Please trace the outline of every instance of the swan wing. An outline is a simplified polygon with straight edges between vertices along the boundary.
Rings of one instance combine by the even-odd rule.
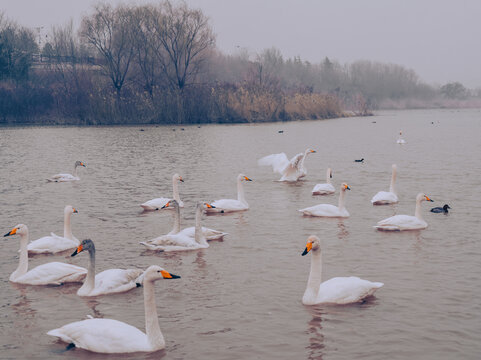
[[[324,183],[322,184],[316,184],[313,189],[312,192],[313,195],[319,195],[330,194],[335,193],[335,189],[333,185],[328,183]]]
[[[163,348],[165,344],[158,349],[153,349],[148,340],[146,334],[134,327],[125,323],[111,319],[100,319],[94,318],[70,323],[56,329],[51,330],[47,334],[51,336],[57,337],[61,340],[68,343],[74,343],[76,347],[95,352],[102,353],[123,353],[147,351],[154,351]]]
[[[164,206],[166,205],[169,200],[171,200],[171,198],[166,198],[160,197],[162,198],[155,198],[148,201],[140,205],[145,210],[159,210]]]
[[[60,262],[52,262],[40,265],[27,272],[27,273],[15,279],[10,279],[11,281],[19,283],[34,285],[50,285],[48,284],[58,285],[69,282],[79,282],[83,281],[88,271],[84,268],[69,264]]]
[[[40,253],[55,253],[60,252],[74,248],[79,245],[79,241],[76,239],[73,240],[59,236],[51,232],[51,235],[40,238],[29,243],[27,247],[29,253],[39,254]]]
[[[95,275],[95,286],[93,290],[89,292],[88,296],[95,296],[99,295],[115,293],[124,292],[137,287],[136,279],[144,272],[140,269],[109,269]]]
[[[258,165],[261,166],[272,166],[273,170],[273,172],[276,172],[280,174],[283,174],[284,170],[289,163],[289,161],[285,153],[280,153],[276,154],[272,154],[264,157],[258,160]]]
[[[414,216],[406,215],[396,215],[391,217],[390,217],[383,220],[379,221],[375,227],[379,230],[389,230],[394,231],[423,229],[427,227],[427,223],[425,221],[421,220]]]
[[[202,227],[203,236],[205,237],[207,241],[212,240],[219,240],[223,238],[227,233],[212,229],[204,227]],[[195,227],[190,227],[183,229],[180,233],[193,238],[195,235]]]
[[[375,194],[371,200],[371,203],[375,205],[391,204],[396,203],[398,202],[398,198],[396,194],[392,192],[380,191],[376,195]]]
[[[324,303],[347,304],[357,302],[373,294],[378,289],[384,285],[382,282],[373,282],[355,277],[336,277],[321,283],[318,293],[317,299],[317,303]]]
[[[331,217],[348,217],[349,213],[344,208],[344,211],[340,211],[338,207],[330,204],[321,204],[298,210],[299,211],[308,216]]]
[[[246,210],[250,207],[247,204],[235,199],[222,199],[218,200],[216,200],[210,204],[216,207],[214,208],[208,208],[204,211],[209,212],[226,212],[239,211]]]
[[[71,174],[65,173],[66,174],[60,173],[62,174],[57,174],[47,179],[48,181],[53,182],[63,182],[79,180],[79,177],[76,177]]]

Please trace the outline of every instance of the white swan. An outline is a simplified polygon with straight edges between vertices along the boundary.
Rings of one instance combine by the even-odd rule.
[[[76,161],[74,165],[74,171],[72,176],[72,174],[64,173],[57,174],[47,179],[47,181],[52,182],[64,182],[80,180],[77,173],[77,167],[80,166],[87,167],[84,163],[80,161]]]
[[[80,282],[86,277],[87,269],[66,263],[56,262],[52,262],[40,265],[28,271],[28,252],[27,247],[29,234],[27,225],[19,224],[8,233],[4,235],[4,237],[14,235],[16,234],[20,236],[20,249],[19,264],[16,270],[10,275],[9,280],[16,283],[35,285],[58,285],[69,282]]]
[[[60,252],[71,249],[77,247],[80,243],[78,239],[73,236],[71,228],[71,215],[74,213],[78,213],[78,211],[70,205],[67,205],[64,209],[64,233],[63,237],[57,235],[52,232],[50,236],[46,236],[33,241],[28,244],[27,248],[28,252],[33,254],[48,253],[55,253]]]
[[[183,178],[177,173],[172,176],[173,198],[155,198],[144,203],[140,205],[145,211],[150,211],[162,209],[166,204],[169,200],[174,199],[177,201],[180,207],[184,207],[184,203],[180,199],[178,185],[178,181],[184,182]]]
[[[76,347],[99,353],[117,353],[150,352],[156,351],[165,348],[165,341],[159,326],[158,317],[155,299],[154,282],[161,279],[176,279],[181,277],[170,273],[158,266],[152,265],[145,272],[143,287],[144,298],[145,324],[146,334],[135,327],[122,322],[111,319],[91,318],[67,324],[59,328],[51,330],[47,334],[51,336],[57,337],[61,340],[68,343],[73,343]]]
[[[207,203],[199,202],[196,207],[195,224],[194,237],[193,237],[186,233],[180,232],[173,234],[168,234],[158,238],[144,242],[139,243],[152,250],[168,252],[175,251],[180,251],[195,250],[209,247],[205,237],[202,232],[201,219],[204,209],[211,207],[211,205]]]
[[[141,280],[137,279],[142,275],[144,271],[140,269],[109,269],[95,275],[95,246],[92,240],[88,239],[85,239],[70,256],[74,256],[85,250],[89,251],[90,258],[88,270],[86,278],[83,284],[77,291],[77,295],[82,296],[94,296],[110,294],[124,292],[140,286]]]
[[[372,205],[378,205],[393,204],[398,202],[398,197],[395,190],[395,184],[397,171],[397,167],[394,163],[392,166],[392,174],[389,192],[383,191],[378,192],[371,200]]]
[[[175,211],[174,221],[174,225],[172,231],[168,235],[180,233],[184,234],[193,238],[195,237],[195,226],[185,228],[181,230],[180,221],[180,209],[177,202],[174,200],[170,200],[163,208],[169,207],[173,207]],[[218,240],[222,240],[227,233],[210,228],[202,227],[202,232],[207,241]],[[205,203],[208,208],[213,207],[212,205]],[[163,238],[160,237],[156,239]]]
[[[244,190],[243,186],[242,181],[251,181],[253,180],[242,174],[239,174],[237,178],[237,191],[238,199],[224,199],[216,200],[211,203],[211,207],[206,209],[206,213],[225,213],[230,212],[241,211],[249,209],[249,205],[245,199]]]
[[[345,191],[351,188],[345,183],[341,184],[338,206],[333,205],[329,204],[321,204],[306,208],[297,210],[308,216],[327,217],[350,217],[349,213],[345,207]]]
[[[406,142],[402,137],[402,131],[400,131],[399,136],[399,138],[397,140],[397,144],[405,144]]]
[[[302,257],[312,251],[311,266],[307,286],[302,299],[302,303],[306,305],[325,304],[348,304],[358,302],[371,295],[385,284],[379,282],[373,282],[356,277],[336,277],[322,282],[322,263],[320,241],[317,236],[311,235],[307,240],[306,248],[302,254]]]
[[[332,171],[329,167],[327,170],[326,177],[326,183],[320,184],[316,184],[313,189],[312,191],[312,195],[324,195],[331,194],[335,192],[335,189],[330,180],[332,177]]]
[[[419,193],[416,198],[415,216],[405,215],[396,215],[385,219],[378,222],[374,227],[379,230],[392,231],[413,230],[424,229],[429,225],[422,219],[421,208],[421,202],[426,200],[432,202],[433,200],[423,193]]]
[[[306,149],[304,153],[300,153],[296,155],[289,161],[285,153],[272,154],[264,157],[258,160],[258,165],[263,166],[272,166],[274,172],[281,174],[282,176],[278,181],[296,181],[303,177],[307,175],[307,171],[304,165],[305,159],[307,155],[311,153],[315,153],[317,151],[310,149]]]

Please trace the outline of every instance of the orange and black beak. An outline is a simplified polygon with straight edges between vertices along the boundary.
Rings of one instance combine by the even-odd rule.
[[[184,181],[182,177],[179,177],[179,179],[181,182],[185,182]]]
[[[79,245],[76,249],[71,255],[71,257],[72,257],[83,251],[83,246],[81,245]]]
[[[4,235],[4,237],[10,236],[16,234],[17,230],[17,228],[13,228],[11,231]]]
[[[345,185],[345,189],[347,190],[351,190],[351,188],[347,185]]]
[[[82,162],[79,164],[84,167],[86,167],[86,165]]]
[[[73,213],[78,213],[78,210],[74,208],[73,209]]]
[[[160,272],[162,275],[164,279],[174,279],[181,278],[181,276],[175,275],[168,272],[164,270],[161,270]]]
[[[310,242],[309,241],[306,245],[306,247],[304,251],[301,255],[303,256],[307,255],[312,248],[312,243]]]
[[[208,207],[206,208],[216,208],[216,207],[208,203],[206,203],[204,204]]]
[[[244,176],[244,179],[247,181],[252,181],[252,179],[251,179],[246,176]]]
[[[316,153],[316,150],[312,150],[311,148],[310,152],[312,153]]]
[[[426,201],[435,202],[427,196],[425,196]]]
[[[169,207],[170,203],[170,201],[168,202],[163,206],[160,208],[163,209]]]

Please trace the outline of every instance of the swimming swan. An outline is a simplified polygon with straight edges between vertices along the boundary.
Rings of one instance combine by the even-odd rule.
[[[310,149],[306,149],[304,153],[300,153],[296,155],[289,161],[285,153],[272,154],[264,157],[258,160],[258,166],[272,166],[274,172],[281,174],[282,176],[278,181],[287,181],[291,182],[296,181],[303,177],[307,176],[307,171],[304,165],[305,160],[307,155],[311,153],[315,153],[317,151]]]
[[[88,270],[86,278],[83,284],[77,291],[77,295],[82,296],[94,296],[118,293],[128,291],[140,285],[141,280],[137,279],[143,274],[144,271],[140,269],[109,269],[95,275],[95,246],[93,241],[89,239],[85,239],[81,243],[71,255],[72,257],[86,250],[89,252],[90,258]]]
[[[327,170],[326,177],[326,183],[320,184],[316,184],[313,189],[312,191],[312,195],[324,195],[331,194],[335,192],[335,189],[330,180],[332,177],[332,171],[329,167]]]
[[[150,352],[157,351],[165,348],[165,341],[159,326],[158,317],[155,299],[154,282],[161,279],[177,279],[181,277],[170,273],[158,266],[152,265],[145,272],[143,287],[144,297],[145,323],[146,334],[135,327],[114,319],[91,318],[80,321],[70,323],[56,329],[51,330],[46,334],[54,336],[67,343],[73,343],[76,347],[99,353],[117,353]]]
[[[345,207],[345,191],[351,188],[345,183],[341,184],[338,206],[333,205],[329,204],[321,204],[306,208],[298,210],[307,216],[328,217],[348,217],[350,216],[348,212]]]
[[[28,244],[27,248],[28,252],[33,254],[48,253],[55,253],[60,252],[71,249],[76,247],[80,244],[79,240],[72,235],[71,224],[71,215],[74,213],[78,213],[78,211],[70,205],[67,205],[64,209],[64,233],[63,237],[57,235],[52,232],[50,236],[46,236],[33,241]]]
[[[4,237],[14,235],[16,234],[20,236],[20,249],[19,264],[16,270],[10,275],[9,280],[16,283],[35,285],[58,285],[69,282],[81,282],[86,276],[87,270],[84,268],[69,264],[60,262],[51,262],[40,265],[28,271],[28,252],[27,247],[29,234],[27,225],[19,224],[8,233],[4,235]]]
[[[80,166],[87,167],[84,163],[80,161],[76,161],[74,165],[74,170],[73,175],[66,173],[57,174],[47,179],[47,181],[52,182],[64,182],[80,180],[77,173],[77,167]]]
[[[185,182],[179,174],[175,174],[172,176],[173,198],[156,198],[148,201],[140,205],[145,211],[150,211],[162,209],[170,199],[175,199],[178,203],[180,207],[184,207],[184,203],[180,199],[178,185],[178,181]]]
[[[303,257],[312,251],[311,266],[307,286],[302,299],[302,303],[306,305],[325,304],[348,304],[358,302],[369,296],[373,295],[375,291],[385,285],[380,282],[373,282],[356,277],[336,277],[322,282],[322,263],[320,241],[317,236],[312,235],[308,237],[306,247],[302,255]]]
[[[245,199],[244,191],[242,181],[253,181],[243,174],[239,174],[237,178],[237,189],[238,199],[224,199],[216,200],[211,203],[212,207],[206,209],[206,213],[225,213],[230,212],[241,211],[249,209],[249,205]]]
[[[406,144],[406,142],[402,137],[402,131],[400,131],[399,134],[399,138],[397,140],[397,144]]]
[[[204,209],[213,206],[207,203],[199,202],[196,208],[194,237],[192,237],[186,233],[179,232],[175,234],[168,234],[158,238],[144,242],[139,243],[152,250],[168,252],[175,251],[180,251],[195,250],[209,247],[205,237],[202,232],[201,219]]]
[[[383,191],[378,192],[371,200],[372,205],[378,205],[393,204],[398,202],[398,198],[396,193],[395,190],[395,184],[397,171],[397,167],[394,163],[392,166],[392,174],[389,192]]]
[[[374,227],[379,230],[392,231],[413,230],[424,229],[429,225],[422,219],[421,208],[421,202],[426,200],[431,202],[434,201],[424,194],[423,193],[419,193],[416,198],[415,216],[403,215],[396,215],[385,219],[378,222]]]

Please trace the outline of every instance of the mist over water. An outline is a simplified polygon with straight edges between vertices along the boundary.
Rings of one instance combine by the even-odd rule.
[[[137,359],[353,359],[357,358],[380,359],[478,359],[481,352],[480,291],[481,246],[479,242],[480,182],[480,110],[384,111],[373,117],[268,124],[191,126],[177,127],[141,127],[63,128],[0,128],[0,215],[3,234],[20,222],[29,226],[31,239],[63,231],[63,207],[70,203],[80,212],[72,216],[72,232],[78,239],[92,238],[97,248],[97,272],[110,268],[142,267],[158,264],[182,279],[156,282],[156,299],[160,326],[166,341],[166,350],[151,354],[135,354]],[[84,299],[75,295],[79,285],[54,287],[26,286],[10,283],[7,276],[17,268],[19,239],[15,236],[4,238],[1,256],[0,299],[3,315],[0,321],[1,357],[39,359],[51,358],[100,359],[106,356],[77,349],[64,352],[65,345],[46,335],[46,331],[89,316],[117,319],[145,330],[142,287],[123,294]],[[172,196],[171,176],[177,171],[184,179],[179,192],[186,206],[182,211],[182,226],[193,226],[196,201],[236,197],[236,176],[241,172],[254,180],[243,184],[250,209],[242,213],[203,217],[203,225],[228,232],[224,242],[212,242],[207,250],[165,254],[146,251],[139,243],[171,231],[172,211],[141,213],[140,204],[154,197]],[[309,271],[310,256],[300,257],[309,234],[319,235],[323,252],[323,279],[353,275],[386,284],[368,302],[347,306],[304,306],[301,302]],[[318,151],[306,159],[307,177],[294,185],[276,182],[280,175],[256,164],[259,157],[284,151],[289,158],[309,147]],[[376,232],[372,227],[378,221],[395,214],[414,215],[415,196],[422,191],[436,202],[422,204],[422,214],[430,227],[422,231],[395,233]],[[340,183],[347,182],[352,190],[346,194],[346,207],[351,216],[345,219],[306,218],[296,210],[320,203],[337,204]],[[397,205],[372,207],[370,200],[377,191],[389,189],[392,163],[398,164],[397,190],[400,201]],[[67,254],[30,257],[30,268],[49,261],[62,261],[86,267],[89,260],[85,253],[72,258]],[[80,182],[49,184],[44,179],[58,172],[72,172],[75,160],[83,160],[88,167],[79,169]],[[335,195],[311,196],[314,184],[324,182],[327,167],[332,167]],[[448,204],[453,208],[448,215],[429,213],[430,207]],[[401,129],[407,145],[395,144]],[[132,355],[115,355],[115,359],[129,359]],[[364,163],[353,162],[364,157]]]

